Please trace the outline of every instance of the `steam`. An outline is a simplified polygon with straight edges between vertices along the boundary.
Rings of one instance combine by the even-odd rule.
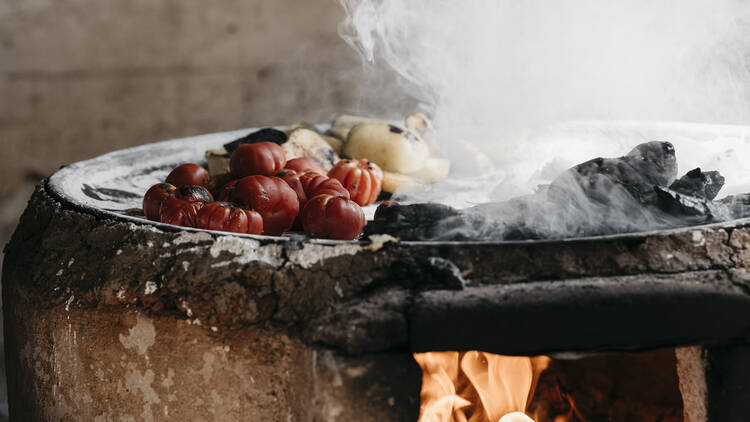
[[[416,100],[421,110],[432,116],[442,153],[453,160],[455,177],[420,194],[400,197],[419,202],[438,201],[461,208],[535,192],[538,185],[548,184],[568,167],[598,156],[621,157],[637,144],[659,138],[675,144],[680,174],[700,165],[705,170],[720,170],[728,179],[722,194],[750,191],[750,130],[739,126],[750,123],[750,4],[739,0],[627,1],[568,0],[559,2],[495,0],[339,0],[347,14],[338,32],[357,51],[366,65],[386,65],[401,90]],[[490,158],[495,167],[479,173],[476,148]],[[664,122],[690,122],[695,124],[673,125]]]
[[[561,2],[492,0],[340,0],[348,15],[340,27],[340,34],[368,63],[385,62],[404,82],[403,87],[413,94],[441,127],[450,128],[456,125],[532,127],[571,119],[666,120],[744,124],[750,121],[748,59],[750,51],[750,3],[732,0],[649,1],[639,0],[604,2],[593,0],[570,0]]]

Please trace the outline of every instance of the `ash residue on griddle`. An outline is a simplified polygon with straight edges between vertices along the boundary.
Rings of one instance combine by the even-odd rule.
[[[94,186],[87,184],[82,184],[81,191],[88,197],[101,201],[119,202],[124,203],[135,198],[141,198],[142,195],[119,189],[106,188],[98,186]]]
[[[506,240],[555,239],[664,229],[722,221],[750,216],[750,194],[714,201],[725,180],[717,171],[704,172],[698,167],[678,179],[675,150],[671,143],[656,141],[638,145],[625,156],[614,158],[596,158],[575,166],[559,175],[551,184],[533,194],[501,202],[488,203],[461,210],[440,204],[426,203],[406,205],[389,204],[378,209],[375,220],[366,227],[365,234],[388,234],[404,240]]]

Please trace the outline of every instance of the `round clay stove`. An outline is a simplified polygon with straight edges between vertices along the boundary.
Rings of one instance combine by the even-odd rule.
[[[721,412],[747,410],[742,395],[750,365],[732,351],[744,348],[750,332],[750,219],[664,231],[554,241],[482,242],[403,242],[382,235],[356,242],[314,240],[299,236],[233,235],[154,223],[126,212],[139,204],[145,188],[162,179],[174,165],[199,159],[205,151],[248,133],[237,131],[155,143],[112,153],[63,168],[38,186],[6,251],[2,278],[10,412],[14,420],[35,421],[113,420],[416,421],[419,414],[420,371],[411,354],[418,351],[476,350],[511,355],[647,350],[685,346],[698,347],[691,373],[700,373],[708,391],[683,390],[685,412],[701,412],[710,421],[724,420]],[[717,381],[735,383],[715,395],[711,389]],[[685,128],[657,126],[654,130],[680,131]]]

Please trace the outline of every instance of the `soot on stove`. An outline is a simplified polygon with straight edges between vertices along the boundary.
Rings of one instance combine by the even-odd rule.
[[[615,158],[596,158],[577,165],[560,174],[551,184],[542,186],[533,194],[504,201],[487,203],[461,210],[437,203],[421,203],[406,205],[385,202],[377,210],[374,221],[366,227],[365,234],[387,234],[406,240],[530,240],[602,235],[664,229],[717,222],[750,216],[750,193],[715,200],[726,179],[717,171],[703,171],[697,167],[678,178],[675,148],[670,142],[654,141],[640,144],[624,156]]]

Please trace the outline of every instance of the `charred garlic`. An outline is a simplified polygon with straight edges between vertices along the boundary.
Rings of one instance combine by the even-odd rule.
[[[428,145],[417,133],[395,125],[384,123],[361,123],[351,128],[343,151],[346,155],[353,158],[366,158],[378,164],[386,171],[405,173],[415,172],[423,167],[430,156]]]
[[[335,163],[339,161],[339,156],[329,143],[317,133],[309,129],[303,128],[297,128],[290,132],[287,141],[281,145],[286,154],[287,159],[302,157],[308,157],[318,164],[322,169],[327,171],[331,169]]]
[[[433,126],[431,122],[427,117],[427,116],[420,112],[416,112],[411,114],[406,117],[405,121],[405,125],[407,129],[413,130],[420,134],[424,136],[428,132],[433,130]]]
[[[360,116],[342,114],[337,116],[331,124],[330,133],[334,136],[342,140],[346,140],[351,129],[355,126],[361,123],[388,123],[382,120]]]

